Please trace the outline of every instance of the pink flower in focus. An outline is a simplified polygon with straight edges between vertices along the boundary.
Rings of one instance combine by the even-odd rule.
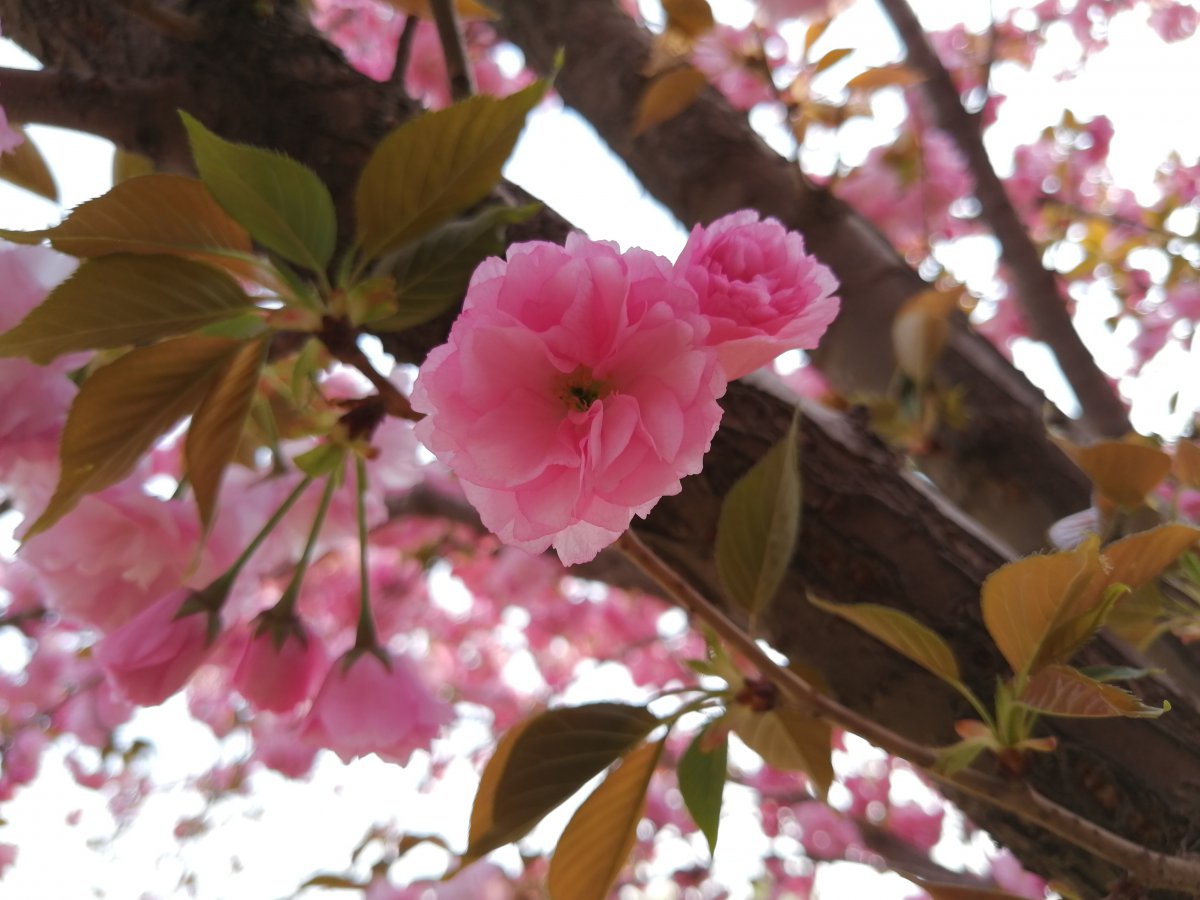
[[[727,377],[732,380],[756,370],[787,350],[813,347],[836,316],[841,302],[834,294],[838,283],[830,270],[805,252],[803,238],[771,217],[760,222],[757,212],[745,210],[724,216],[707,227],[695,226],[675,266],[675,272],[698,292],[701,312],[711,324],[707,342],[716,349]]]
[[[327,661],[324,645],[296,620],[280,625],[268,619],[255,629],[255,633],[246,643],[244,652],[233,676],[233,684],[242,695],[257,707],[275,712],[286,712],[310,697],[318,681],[326,673]]]
[[[563,247],[541,241],[509,247],[508,260],[488,259],[475,272],[461,313],[446,344],[432,351],[422,366],[412,395],[413,408],[428,415],[415,427],[418,438],[457,475],[485,525],[507,543],[538,553],[553,545],[565,565],[589,560],[626,530],[634,514],[645,517],[661,496],[679,492],[681,477],[698,472],[722,414],[717,401],[726,387],[714,353],[703,346],[708,327],[698,314],[695,293],[676,280],[666,260],[638,249],[621,255],[615,247],[572,234]]]
[[[307,741],[332,750],[345,762],[371,753],[405,766],[414,750],[427,748],[442,726],[452,720],[451,708],[431,694],[407,658],[392,655],[387,665],[374,654],[351,651],[335,663],[315,699],[300,734]]]
[[[177,619],[180,608],[194,593],[181,587],[152,604],[102,639],[95,647],[95,657],[116,689],[131,702],[144,706],[158,705],[178,691],[203,661],[210,649],[208,637],[208,615],[190,614]]]

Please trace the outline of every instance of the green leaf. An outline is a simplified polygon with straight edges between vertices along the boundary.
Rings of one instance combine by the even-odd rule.
[[[933,769],[943,775],[951,776],[971,766],[981,753],[993,747],[995,741],[973,738],[963,740],[938,750]]]
[[[1162,670],[1141,668],[1126,666],[1110,666],[1099,665],[1078,667],[1079,673],[1092,680],[1103,683],[1110,683],[1120,681],[1131,681],[1154,675]]]
[[[195,413],[189,426],[184,449],[186,474],[194,492],[202,524],[207,531],[215,515],[217,499],[223,472],[237,450],[252,401],[255,396],[266,352],[267,340],[261,339],[243,346],[236,352],[230,365],[217,377]]]
[[[295,457],[292,461],[300,471],[313,478],[321,478],[331,473],[344,463],[346,456],[347,449],[345,445],[331,442],[322,442],[315,447]]]
[[[716,560],[718,575],[730,598],[753,615],[776,593],[785,575],[796,544],[801,512],[801,494],[797,442],[798,418],[794,417],[787,434],[735,484],[723,501],[717,527]]]
[[[0,356],[26,356],[42,365],[65,353],[148,342],[184,333],[235,317],[254,308],[252,302],[232,277],[210,266],[180,258],[118,255],[86,261],[11,330],[0,336]]]
[[[711,854],[715,853],[723,794],[727,773],[728,734],[719,720],[711,723],[697,734],[679,761],[677,769],[678,786],[686,807],[697,826],[707,839]],[[714,727],[719,733],[719,740],[713,743]]]
[[[0,179],[38,195],[54,203],[59,203],[59,194],[57,185],[49,168],[37,145],[32,141],[23,127],[17,124],[10,124],[10,129],[24,136],[25,140],[11,150],[0,155]]]
[[[551,900],[605,900],[624,864],[635,841],[648,787],[662,752],[664,740],[651,744],[644,744],[626,756],[621,763],[584,802],[575,813],[562,834],[550,863],[547,884]]]
[[[479,202],[493,189],[522,129],[528,112],[541,100],[547,84],[540,80],[526,89],[501,99],[479,94],[445,109],[420,115],[395,130],[380,143],[363,170],[356,190],[357,238],[368,261],[388,253]]]
[[[1162,715],[1168,707],[1160,708],[1146,705],[1131,693],[1120,688],[1093,680],[1078,670],[1067,666],[1053,665],[1045,668],[1032,677],[1016,703],[1045,714],[1067,717],[1141,717],[1154,718]]]
[[[546,711],[522,723],[502,739],[484,771],[472,811],[466,860],[474,859],[525,835],[534,825],[591,779],[636,745],[659,724],[659,719],[642,707],[613,703],[600,703]]]
[[[59,482],[46,509],[25,535],[27,539],[47,529],[73,508],[83,496],[102,489],[124,478],[153,443],[200,403],[213,379],[230,364],[240,345],[236,341],[188,336],[133,350],[91,375],[83,384],[68,414],[60,447],[61,471]]]
[[[332,256],[336,238],[336,219],[333,202],[328,189],[312,170],[283,154],[223,140],[185,112],[180,112],[200,176],[218,203],[262,245],[285,259],[314,272],[324,272]]]
[[[247,273],[254,261],[246,259],[252,248],[248,233],[221,209],[201,182],[195,179],[169,174],[150,174],[121,182],[104,195],[79,205],[56,227],[34,232],[0,232],[7,239],[30,243],[48,239],[56,250],[82,259],[118,253],[178,255]]]
[[[536,203],[521,207],[494,206],[468,219],[448,223],[384,258],[375,271],[392,276],[400,308],[395,314],[372,323],[371,332],[401,331],[431,320],[461,302],[472,274],[481,261],[503,251],[505,227],[526,220],[540,208]]]
[[[901,611],[875,604],[838,604],[826,601],[810,594],[808,599],[819,608],[849,621],[944,681],[954,684],[960,683],[959,667],[951,650],[936,632]]]
[[[732,707],[727,715],[732,728],[747,746],[761,756],[766,764],[780,771],[802,771],[812,780],[820,796],[825,796],[833,780],[832,754],[832,729],[827,721],[810,716],[793,707],[783,706],[764,712],[757,711],[738,703]]]

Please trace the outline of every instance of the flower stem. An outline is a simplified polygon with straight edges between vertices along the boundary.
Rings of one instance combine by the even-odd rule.
[[[298,599],[300,588],[310,562],[335,490],[340,480],[336,471],[329,475],[305,546],[291,579],[281,598],[272,609],[273,613],[281,617],[290,616],[293,612]]]
[[[368,565],[368,533],[366,516],[365,499],[367,487],[367,474],[364,460],[356,454],[355,459],[356,481],[356,507],[359,543],[360,597],[360,605],[355,644],[355,649],[376,653],[378,646],[377,633],[371,608]]]

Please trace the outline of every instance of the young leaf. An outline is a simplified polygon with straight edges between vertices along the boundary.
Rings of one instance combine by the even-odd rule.
[[[691,37],[697,37],[712,29],[715,23],[712,10],[707,0],[663,0],[662,7],[668,18],[667,26]]]
[[[855,91],[868,92],[887,87],[908,87],[921,82],[924,78],[919,72],[900,63],[895,63],[869,69],[849,80],[846,86],[848,90]]]
[[[876,604],[838,604],[823,600],[810,594],[808,599],[817,607],[849,621],[944,681],[954,684],[960,683],[959,668],[951,650],[934,631],[903,612]]]
[[[14,148],[0,155],[0,179],[56,203],[60,202],[58,188],[47,164],[38,147],[29,137],[22,126],[10,123],[10,130],[22,135],[26,138]]]
[[[621,763],[584,802],[575,813],[562,834],[550,863],[547,884],[551,900],[606,900],[612,885],[623,867],[635,840],[648,786],[662,752],[664,740],[650,744],[644,744],[623,758]]]
[[[218,265],[239,262],[237,257],[249,254],[252,248],[248,233],[221,209],[201,182],[195,179],[169,174],[150,174],[119,183],[104,195],[81,204],[58,225],[45,230],[25,233],[2,232],[7,239],[33,243],[49,238],[53,248],[82,259],[118,253],[181,255]]]
[[[236,341],[188,336],[131,351],[96,372],[85,381],[68,414],[60,447],[61,473],[56,490],[44,512],[27,532],[27,538],[44,531],[72,509],[84,495],[103,489],[125,477],[156,440],[199,404],[212,380],[229,364],[240,346]]]
[[[1125,537],[1106,546],[1100,552],[1111,567],[1107,581],[1126,585],[1133,591],[1156,578],[1200,539],[1200,529],[1179,523],[1169,523]]]
[[[225,468],[237,450],[251,404],[257,390],[267,344],[265,339],[243,345],[236,353],[230,365],[217,377],[195,413],[189,426],[184,449],[186,474],[194,492],[202,524],[207,529],[214,517],[221,479]]]
[[[503,740],[485,769],[472,811],[467,859],[474,859],[525,835],[541,819],[645,737],[660,721],[645,708],[613,703],[598,703],[589,705],[549,710],[518,726],[516,738]]]
[[[1067,445],[1063,448],[1087,475],[1101,494],[1122,508],[1130,509],[1141,505],[1147,496],[1171,470],[1172,459],[1160,449],[1142,444],[1119,441],[1104,441],[1086,447]]]
[[[253,308],[252,302],[232,277],[207,265],[180,258],[118,255],[85,261],[71,277],[57,287],[14,328],[0,336],[0,356],[26,356],[41,365],[69,352],[124,346],[181,334],[234,317]]]
[[[180,112],[200,176],[218,203],[262,245],[287,260],[315,272],[324,272],[332,256],[336,237],[336,218],[332,199],[328,189],[315,173],[300,163],[280,153],[227,141],[216,135],[187,113]]]
[[[542,99],[547,83],[540,81],[502,100],[479,94],[445,109],[420,115],[394,131],[379,144],[361,174],[356,192],[357,236],[367,260],[384,255],[482,200],[498,181],[501,168],[513,149],[529,111]]]
[[[832,728],[826,721],[812,717],[794,708],[783,706],[764,712],[759,712],[738,703],[730,709],[728,716],[733,729],[747,746],[761,756],[766,764],[780,771],[803,771],[813,782],[823,798],[833,780],[832,754]]]
[[[1162,715],[1166,709],[1146,705],[1134,695],[1120,688],[1093,680],[1075,668],[1054,664],[1043,669],[1031,678],[1017,702],[1021,705],[1045,714],[1068,717],[1113,717],[1117,716],[1154,718]]]
[[[1064,609],[1069,607],[1071,616],[1081,615],[1090,609],[1086,603],[1075,603],[1076,595],[1082,595],[1087,587],[1087,596],[1098,603],[1102,596],[1091,594],[1090,587],[1103,573],[1096,540],[1092,538],[1074,550],[1049,555],[1028,557],[1003,566],[986,579],[982,588],[981,603],[985,625],[1000,650],[1015,672],[1020,673],[1033,664],[1039,649],[1049,632],[1060,620]]]
[[[968,738],[938,750],[937,757],[933,766],[934,770],[943,775],[950,776],[971,766],[981,753],[998,745],[994,738]]]
[[[697,826],[705,836],[710,848],[710,854],[715,853],[724,785],[726,781],[728,741],[727,732],[721,727],[720,741],[710,748],[707,743],[715,723],[710,723],[697,734],[679,761],[677,769],[678,786],[686,807]]]
[[[815,72],[820,73],[830,68],[853,53],[853,48],[839,48],[827,51],[815,65]]]
[[[389,274],[394,280],[400,308],[395,314],[372,323],[372,332],[402,331],[436,317],[461,301],[474,270],[485,258],[503,251],[505,226],[525,220],[538,210],[537,204],[520,207],[494,206],[466,220],[450,222],[422,237],[382,260],[376,272]]]
[[[707,84],[707,78],[701,71],[689,64],[680,64],[654,76],[645,87],[640,97],[631,135],[637,137],[655,126],[678,116],[694,102]]]
[[[737,481],[723,502],[718,522],[716,541],[716,564],[720,580],[732,600],[754,614],[776,593],[785,575],[794,550],[799,527],[801,508],[801,488],[798,464],[797,423],[795,417],[786,436]]]
[[[1194,440],[1181,439],[1175,446],[1172,466],[1175,476],[1184,486],[1195,489],[1200,487],[1200,445]]]
[[[134,178],[155,173],[154,162],[149,158],[139,153],[118,148],[114,152],[112,171],[112,181],[115,186]]]

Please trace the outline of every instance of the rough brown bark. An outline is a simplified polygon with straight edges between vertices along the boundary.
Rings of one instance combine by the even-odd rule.
[[[820,668],[844,703],[915,739],[947,743],[954,719],[967,713],[952,693],[857,631],[815,611],[803,598],[808,586],[835,600],[880,602],[910,611],[944,636],[958,653],[969,682],[986,697],[1004,664],[983,631],[978,610],[979,585],[1009,554],[988,528],[1013,545],[1038,545],[1045,521],[1086,505],[1087,485],[1042,435],[1039,395],[986,344],[962,329],[941,368],[942,376],[968,385],[977,417],[966,433],[945,436],[944,470],[987,501],[960,512],[932,491],[854,418],[810,409],[803,428],[805,507],[800,553],[768,624],[783,650]],[[178,41],[100,0],[0,0],[5,31],[65,76],[96,80],[119,94],[117,79],[166,85],[164,106],[187,108],[227,137],[279,148],[314,167],[333,187],[346,219],[348,190],[370,146],[412,110],[394,86],[376,84],[354,73],[282,3],[274,15],[257,15],[242,0],[192,4],[209,27],[207,40]],[[871,386],[890,375],[885,322],[920,283],[873,230],[787,168],[715,97],[633,142],[625,136],[646,39],[604,2],[525,0],[508,4],[506,24],[536,65],[552,47],[565,46],[567,63],[558,86],[566,99],[585,111],[643,180],[686,221],[709,219],[738,206],[753,206],[800,229],[843,278],[846,306],[824,363],[837,379]],[[1200,814],[1200,714],[1193,695],[1162,679],[1141,687],[1151,702],[1169,698],[1176,710],[1163,720],[1055,724],[1063,748],[1036,764],[1031,779],[1047,796],[1118,833],[1167,853],[1193,850]],[[738,476],[785,432],[791,405],[757,385],[738,383],[725,398],[726,417],[702,475],[686,480],[682,495],[665,500],[638,531],[706,593],[718,596],[710,551],[719,501]],[[979,802],[963,802],[970,815],[1040,872],[1068,878],[1095,897],[1119,874],[1096,859]],[[178,167],[180,134],[173,118],[119,105],[113,100],[112,121],[143,114],[130,147]],[[417,359],[444,334],[445,322],[404,335],[393,347],[407,359]],[[1088,655],[1111,662],[1127,659],[1121,649],[1102,640]],[[535,225],[541,235],[561,234],[562,222],[548,216]],[[1184,654],[1178,671],[1194,679],[1195,663]]]

